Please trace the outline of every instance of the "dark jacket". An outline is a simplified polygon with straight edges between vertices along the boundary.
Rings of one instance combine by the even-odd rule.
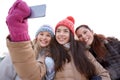
[[[109,53],[110,54],[106,55],[106,60],[109,64],[108,68],[107,66],[106,68],[110,71],[111,77],[113,80],[120,80],[120,41],[114,38],[110,38],[110,36],[106,42],[105,40],[105,45],[109,52]]]
[[[108,52],[104,59],[101,61],[98,60],[102,66],[108,70],[112,79],[113,80],[120,80],[120,41],[118,39],[110,37],[108,37],[107,40],[104,40],[104,44],[108,51]],[[96,56],[96,55],[95,51],[91,48],[90,47],[90,51],[94,56],[95,58]]]

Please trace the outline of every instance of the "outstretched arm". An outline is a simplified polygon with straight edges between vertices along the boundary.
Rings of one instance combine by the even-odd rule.
[[[44,60],[43,60],[40,62],[36,61],[35,54],[34,49],[33,51],[32,45],[30,39],[30,37],[28,33],[28,29],[27,18],[29,17],[30,13],[30,9],[27,4],[23,1],[21,0],[17,0],[10,9],[8,13],[8,15],[6,19],[6,23],[8,27],[10,34],[7,38],[7,45],[8,49],[10,52],[11,58],[16,71],[22,80],[41,80],[41,79],[44,75],[46,71],[45,64],[44,65]]]

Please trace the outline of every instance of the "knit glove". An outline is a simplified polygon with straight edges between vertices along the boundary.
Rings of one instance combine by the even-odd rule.
[[[30,40],[30,37],[28,33],[28,29],[27,18],[29,17],[30,13],[30,9],[27,4],[23,1],[21,0],[17,0],[12,6],[9,10],[8,15],[6,18],[6,23],[8,27],[10,35],[10,37],[11,41],[16,42],[25,41]]]

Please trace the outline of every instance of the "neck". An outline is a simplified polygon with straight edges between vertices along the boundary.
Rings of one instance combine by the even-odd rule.
[[[67,43],[63,45],[66,49],[70,49],[70,43]]]

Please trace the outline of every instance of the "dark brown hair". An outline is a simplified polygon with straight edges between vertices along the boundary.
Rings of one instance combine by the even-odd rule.
[[[78,26],[75,31],[75,34],[79,28],[83,27],[89,29],[91,32],[92,30],[88,27],[90,26],[84,24],[79,26]]]
[[[87,53],[85,46],[81,43],[78,41],[74,39],[74,36],[71,32],[70,34],[70,54],[72,55],[76,68],[80,73],[81,74],[85,75],[87,78],[91,78],[92,76],[96,74],[95,67],[90,61],[86,55],[86,51]],[[52,56],[55,62],[55,69],[56,71],[60,71],[63,70],[64,65],[67,61],[69,63],[71,60],[70,55],[69,55],[67,50],[62,46],[64,45],[60,45],[56,40],[54,36],[54,42],[50,43],[53,45],[50,47],[51,49]]]

